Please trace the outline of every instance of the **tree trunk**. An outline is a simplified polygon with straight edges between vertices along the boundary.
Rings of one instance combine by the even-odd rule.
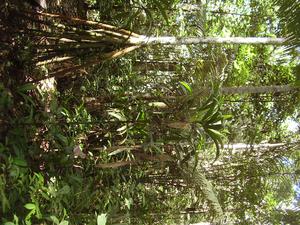
[[[283,38],[256,37],[185,37],[163,36],[157,37],[151,36],[146,36],[142,35],[138,37],[130,37],[126,43],[133,45],[143,45],[148,46],[160,44],[165,45],[179,45],[202,44],[248,44],[257,45],[261,44],[274,45],[282,45],[286,43],[287,39]]]
[[[285,85],[273,85],[269,86],[254,86],[236,87],[225,87],[221,88],[221,93],[226,95],[233,94],[252,94],[271,93],[279,93],[292,91],[297,90],[300,88],[299,86]]]

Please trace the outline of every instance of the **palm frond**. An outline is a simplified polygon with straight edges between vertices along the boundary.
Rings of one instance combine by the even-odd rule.
[[[297,48],[295,47],[300,47],[300,28],[299,30],[300,24],[300,1],[298,0],[275,0],[275,4],[280,7],[278,11],[278,15],[280,20],[281,35],[287,35],[289,44],[288,49]]]
[[[198,190],[202,193],[206,201],[207,201],[211,208],[210,208],[213,213],[214,221],[217,222],[221,221],[223,216],[223,211],[216,194],[214,189],[210,181],[205,178],[204,171],[195,170],[195,172],[192,167],[188,167],[186,166],[181,170],[182,174],[182,177],[185,178],[188,185],[193,185]]]

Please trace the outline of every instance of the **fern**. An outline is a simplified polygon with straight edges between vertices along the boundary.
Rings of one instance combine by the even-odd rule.
[[[193,169],[186,166],[181,169],[182,177],[187,180],[186,181],[188,185],[194,185],[196,189],[200,190],[204,197],[207,201],[210,206],[213,213],[215,223],[216,222],[220,222],[223,216],[223,211],[221,206],[217,198],[216,194],[210,181],[207,180],[203,172],[201,171],[193,171]]]

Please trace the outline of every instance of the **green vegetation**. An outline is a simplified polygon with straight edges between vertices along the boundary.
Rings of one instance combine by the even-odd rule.
[[[300,1],[272,1],[267,0],[233,1],[128,0],[88,0],[69,0],[59,5],[50,1],[21,1],[5,0],[0,5],[0,223],[7,225],[53,224],[57,225],[88,224],[192,224],[204,222],[211,224],[299,224],[300,168],[299,141],[299,39]]]

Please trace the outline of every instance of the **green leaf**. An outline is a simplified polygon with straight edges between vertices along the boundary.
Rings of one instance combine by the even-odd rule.
[[[33,210],[37,208],[36,207],[35,204],[31,203],[28,203],[24,205],[25,208],[29,210]]]
[[[127,125],[125,125],[117,129],[118,132],[126,131],[127,127]]]
[[[210,117],[213,117],[217,112],[218,114],[219,108],[218,100],[215,98],[213,98],[213,100],[211,104],[209,104],[209,109],[205,115],[204,114],[203,121],[208,121],[212,118]]]
[[[134,149],[134,147],[129,147],[131,146],[125,147],[121,147],[120,145],[120,147],[107,155],[111,156],[116,155],[120,153],[125,151],[129,151]]]
[[[59,133],[56,133],[55,135],[58,139],[63,145],[68,145],[68,141],[67,137],[66,137],[63,135]]]
[[[30,84],[26,84],[18,88],[18,91],[23,92],[30,91],[28,90],[33,90],[37,87],[33,84],[29,83]]]
[[[98,215],[97,218],[97,225],[106,225],[107,219],[107,214],[100,214],[102,215]]]
[[[15,223],[11,222],[5,222],[4,225],[15,225]]]
[[[60,222],[59,225],[68,225],[70,223],[68,221],[64,220]]]
[[[27,162],[23,159],[19,158],[15,158],[13,161],[14,164],[21,167],[27,167]]]
[[[219,143],[220,143],[222,147],[223,145],[222,138],[225,138],[223,134],[220,132],[216,130],[208,128],[207,130],[212,139],[216,139],[218,142]]]
[[[131,207],[132,201],[132,199],[129,199],[125,198],[125,204],[128,209],[132,208]]]
[[[59,192],[59,193],[63,195],[68,194],[69,194],[71,190],[69,185],[64,185],[66,186],[62,186],[64,187],[60,189]]]
[[[129,14],[129,16],[127,13],[127,16],[128,20],[127,18],[126,23],[125,27],[129,27],[130,25],[134,19],[138,18],[138,16],[140,13],[140,11],[137,11],[137,12]]]
[[[126,121],[125,115],[124,117],[120,112],[113,112],[111,111],[107,113],[109,114],[109,115],[116,118],[120,121]]]
[[[127,132],[127,125],[125,125],[117,129],[118,133],[119,131],[119,135],[122,135]]]
[[[207,118],[206,124],[213,124],[217,123],[222,119],[222,115],[220,111],[219,112],[219,108],[216,108],[218,109],[214,112],[213,116],[212,114],[209,118]]]
[[[233,118],[234,117],[230,114],[226,114],[228,115],[223,115],[223,119],[226,120]]]
[[[185,83],[187,82],[182,81],[178,82],[191,94],[192,92],[192,88],[188,85],[190,84]]]
[[[52,221],[54,223],[58,225],[59,225],[59,221],[57,217],[55,216],[50,216],[50,218]]]
[[[14,221],[16,225],[19,225],[19,219],[14,213]]]
[[[207,126],[207,130],[208,129],[218,130],[216,131],[221,130],[224,128],[222,123],[215,123],[214,124],[210,124]]]
[[[189,121],[190,122],[197,122],[201,123],[203,120],[203,118],[206,114],[209,109],[208,108],[204,109],[200,108],[202,109],[198,109],[200,110],[196,112]]]
[[[211,137],[215,144],[216,148],[216,156],[214,160],[215,161],[217,160],[220,154],[220,145],[223,149],[223,143],[222,138],[224,138],[224,135],[218,131],[213,129],[207,128],[209,129],[205,129],[205,130],[210,137]]]
[[[162,3],[161,1],[153,0],[154,3],[158,8],[160,12],[165,20],[167,24],[168,25],[169,25],[168,16],[165,9],[162,7]]]

